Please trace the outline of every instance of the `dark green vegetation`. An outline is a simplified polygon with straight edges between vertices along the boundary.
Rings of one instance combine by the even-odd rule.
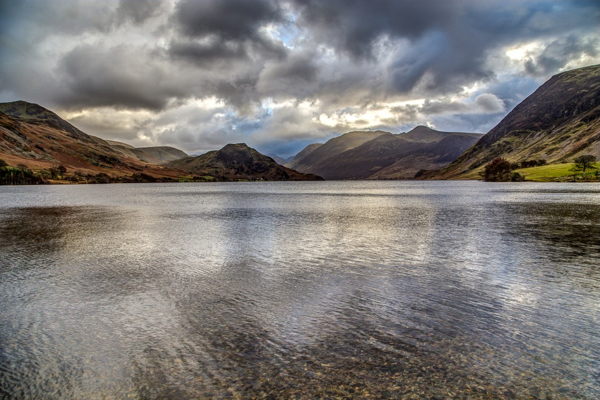
[[[304,174],[282,166],[278,164],[271,158],[264,155],[242,143],[238,144],[229,144],[217,151],[212,151],[196,157],[188,157],[168,163],[168,167],[180,169],[193,174],[199,180],[207,180],[206,176],[211,177],[219,181],[249,181],[262,180],[266,181],[289,180],[318,180],[323,179],[313,174]]]
[[[110,183],[143,183],[166,182],[177,182],[174,178],[162,177],[158,178],[144,173],[136,173],[126,176],[110,175],[101,172],[96,174],[88,173],[84,173],[80,170],[70,171],[62,165],[45,169],[38,170],[34,172],[25,165],[20,164],[16,167],[9,166],[4,160],[0,159],[0,185],[20,185],[47,184],[60,182],[65,183],[93,184]]]
[[[594,164],[596,160],[596,157],[592,155],[583,155],[574,159],[574,164],[572,170],[575,175],[580,173],[582,177],[586,177],[586,171],[596,170],[597,172],[598,168]],[[597,173],[596,176],[597,178]]]
[[[511,171],[512,173],[511,163],[505,159],[500,157],[493,160],[485,166],[482,176],[485,181],[499,182],[506,181],[511,181]]]
[[[520,163],[525,160],[544,160],[549,164],[565,163],[584,155],[599,155],[600,148],[600,65],[595,65],[558,74],[553,77],[511,111],[501,122],[451,164],[441,170],[426,174],[425,177],[433,179],[476,179],[487,163],[501,156],[511,163]]]
[[[516,164],[512,164],[505,159],[500,157],[493,160],[485,166],[484,170],[481,174],[482,178],[486,181],[491,182],[506,182],[511,181],[516,182],[525,180],[520,173],[512,171],[516,168]]]
[[[303,152],[309,153],[302,157],[300,153],[289,166],[294,166],[298,171],[315,173],[327,179],[407,179],[412,178],[421,170],[441,168],[451,162],[480,138],[481,134],[436,131],[424,126],[418,126],[409,132],[395,135],[388,132],[379,131],[371,132],[349,132],[313,149],[306,148]]]
[[[39,174],[33,173],[30,169],[26,168],[18,168],[12,167],[7,165],[5,161],[0,159],[0,185],[23,185],[38,184],[49,183]]]

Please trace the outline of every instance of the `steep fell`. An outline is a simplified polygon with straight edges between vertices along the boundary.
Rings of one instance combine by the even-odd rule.
[[[430,179],[475,179],[486,164],[495,158],[502,157],[516,163],[532,159],[544,159],[548,164],[572,161],[577,156],[590,154],[598,157],[600,150],[600,64],[561,73],[554,76],[518,105],[495,127],[450,165],[436,172],[426,175]]]
[[[8,103],[0,103],[0,158],[6,161],[11,166],[23,165],[33,170],[47,169],[63,165],[69,171],[79,171],[85,173],[109,173],[114,175],[123,176],[141,172],[159,177],[169,177],[176,176],[176,172],[142,161],[137,158],[128,156],[113,147],[103,139],[87,134],[62,119],[54,113],[38,105],[20,101]]]
[[[302,159],[307,156],[315,150],[323,145],[323,143],[314,143],[307,146],[297,154],[294,157],[289,163],[285,164],[286,167],[293,169],[295,169]]]

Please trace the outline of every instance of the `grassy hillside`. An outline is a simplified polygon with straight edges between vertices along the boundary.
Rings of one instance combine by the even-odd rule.
[[[573,169],[574,163],[563,163],[561,164],[554,164],[534,167],[518,169],[514,171],[520,174],[528,181],[540,181],[544,182],[557,181],[564,181],[581,180],[580,174],[574,174]],[[597,180],[595,173],[600,165],[600,163],[597,162],[592,165],[597,169],[585,173],[588,179],[593,179]]]
[[[142,161],[159,165],[162,165],[175,160],[188,156],[186,153],[176,148],[168,146],[162,146],[144,147],[136,148],[128,145],[124,146],[119,144],[111,144],[111,146],[125,155],[136,158]]]

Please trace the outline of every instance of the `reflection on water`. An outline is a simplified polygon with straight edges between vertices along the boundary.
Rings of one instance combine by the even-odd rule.
[[[600,398],[599,272],[599,191],[596,184],[486,184],[478,182],[309,182],[305,183],[128,185],[0,188],[0,398],[125,398],[288,397],[489,398]]]

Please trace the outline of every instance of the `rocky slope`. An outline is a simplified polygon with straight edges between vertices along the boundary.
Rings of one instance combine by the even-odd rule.
[[[479,173],[488,162],[498,157],[503,157],[512,162],[517,163],[527,160],[536,159],[545,160],[548,164],[572,161],[577,156],[590,154],[598,157],[600,152],[600,65],[596,65],[569,71],[554,76],[518,105],[495,127],[451,164],[441,170],[424,175],[432,179],[475,179],[479,177]]]
[[[187,157],[168,163],[168,167],[180,169],[200,177],[206,176],[223,181],[250,180],[265,180],[269,181],[282,180],[318,180],[323,179],[313,174],[304,174],[277,164],[273,159],[260,153],[242,142],[238,144],[229,144],[217,151],[212,151],[196,157]]]
[[[315,173],[327,179],[404,179],[413,178],[420,170],[440,168],[450,163],[466,149],[480,138],[480,134],[453,132],[441,132],[423,126],[419,126],[409,132],[395,135],[388,132],[379,131],[373,132],[352,132],[333,139],[315,149],[306,156],[297,161],[296,167],[298,171]]]

